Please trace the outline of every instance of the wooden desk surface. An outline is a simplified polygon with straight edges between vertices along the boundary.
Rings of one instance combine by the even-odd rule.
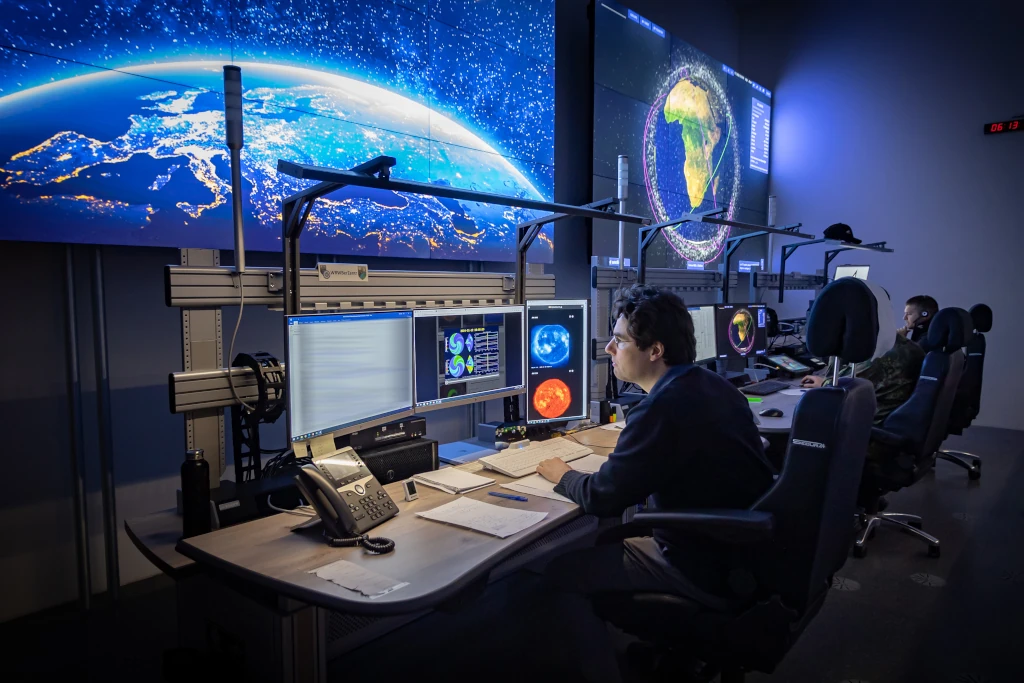
[[[390,554],[378,556],[366,554],[362,548],[331,548],[323,541],[319,527],[296,533],[289,530],[307,519],[296,515],[280,514],[180,541],[177,546],[181,553],[199,562],[305,602],[327,608],[354,613],[381,615],[409,613],[441,604],[478,579],[485,579],[491,568],[544,535],[582,514],[577,505],[534,496],[524,503],[486,495],[490,491],[501,490],[498,484],[512,480],[489,470],[478,474],[497,480],[494,485],[464,495],[494,505],[548,513],[546,520],[506,539],[421,518],[414,513],[433,509],[458,497],[421,485],[419,500],[404,502],[400,481],[385,487],[400,508],[400,514],[369,532],[371,537],[380,536],[394,540],[397,548]],[[373,600],[308,573],[342,558],[382,575],[410,585]]]
[[[173,508],[141,517],[123,521],[126,533],[141,553],[163,572],[173,578],[179,578],[185,574],[197,569],[193,561],[175,549],[182,532],[182,519]]]
[[[792,430],[792,419],[797,405],[802,398],[804,391],[799,395],[787,395],[780,392],[776,392],[767,396],[762,397],[762,401],[758,403],[749,403],[750,409],[759,422],[758,427],[759,431],[766,434],[771,433],[779,434],[788,433]],[[758,415],[759,412],[769,408],[777,408],[783,411],[783,417],[770,417]],[[793,380],[793,389],[799,389],[799,380]]]

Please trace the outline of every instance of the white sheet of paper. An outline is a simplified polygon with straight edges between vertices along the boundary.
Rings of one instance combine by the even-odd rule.
[[[402,582],[373,572],[361,566],[345,560],[340,560],[308,572],[345,588],[359,593],[371,599],[375,599],[406,586],[409,582]]]
[[[782,395],[791,396],[800,396],[806,393],[807,389],[785,389],[778,392]]]
[[[609,423],[601,426],[600,428],[606,430],[622,430],[625,426],[626,422],[612,422],[614,423]]]
[[[597,472],[603,464],[607,461],[608,457],[595,454],[589,454],[584,457],[567,463],[574,470],[587,473]]]
[[[545,479],[540,474],[533,474],[510,483],[504,484],[500,486],[529,496],[537,496],[569,503],[573,503],[570,499],[560,494],[554,492],[554,484]]]
[[[483,463],[478,460],[454,467],[457,469],[464,472],[468,472],[472,473],[482,471],[484,467]]]
[[[419,483],[451,493],[456,494],[466,492],[491,485],[495,482],[495,480],[452,467],[447,467],[434,471],[426,472],[414,475],[413,479]]]
[[[420,517],[471,529],[503,538],[510,536],[538,523],[547,517],[547,513],[521,510],[485,503],[465,497],[460,498],[428,511],[416,513]]]

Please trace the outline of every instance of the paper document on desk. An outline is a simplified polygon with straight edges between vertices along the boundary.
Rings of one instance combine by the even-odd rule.
[[[607,461],[608,457],[595,454],[590,454],[582,458],[567,463],[572,469],[578,471],[586,473],[593,473],[598,471],[603,464]]]
[[[408,582],[400,582],[394,579],[373,572],[361,566],[345,560],[340,560],[308,572],[352,591],[358,592],[372,600],[409,585]]]
[[[626,423],[624,422],[613,422],[601,426],[600,428],[606,430],[621,430],[625,427]]]
[[[540,522],[547,517],[547,513],[516,509],[485,503],[465,497],[456,500],[429,511],[416,513],[420,517],[471,529],[496,536],[500,538],[506,538]]]
[[[807,389],[786,389],[779,392],[781,395],[792,396],[800,396],[806,393]]]
[[[452,467],[447,467],[442,469],[418,474],[413,477],[415,481],[429,487],[436,488],[451,494],[460,494],[495,484],[495,480]]]
[[[501,484],[501,487],[527,495],[541,497],[568,503],[573,503],[570,499],[560,494],[554,492],[555,485],[538,474],[534,474],[509,483]]]

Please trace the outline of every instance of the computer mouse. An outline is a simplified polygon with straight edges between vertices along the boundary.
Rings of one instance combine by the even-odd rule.
[[[769,408],[759,411],[759,415],[767,417],[782,417],[785,415],[781,409],[772,407],[774,408]]]

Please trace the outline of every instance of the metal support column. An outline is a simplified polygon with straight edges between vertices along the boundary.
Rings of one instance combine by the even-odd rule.
[[[116,602],[119,594],[118,529],[116,514],[116,488],[114,468],[108,354],[106,327],[102,254],[102,247],[96,246],[94,250],[93,306],[97,397],[99,448],[103,505],[103,520],[107,591],[111,600]]]
[[[80,609],[90,610],[92,592],[90,552],[86,498],[82,400],[74,275],[74,248],[69,243],[65,247],[66,307],[65,311],[66,337],[66,365],[70,426],[70,469],[72,484],[77,573]]]
[[[221,370],[224,366],[223,360],[222,312],[219,306],[215,308],[192,309],[186,307],[181,309],[183,355],[182,359],[183,371]],[[217,407],[185,412],[186,449],[203,449],[210,468],[210,487],[217,487],[225,470],[225,439],[224,416],[222,408]],[[219,250],[181,249],[181,266],[220,266]]]

